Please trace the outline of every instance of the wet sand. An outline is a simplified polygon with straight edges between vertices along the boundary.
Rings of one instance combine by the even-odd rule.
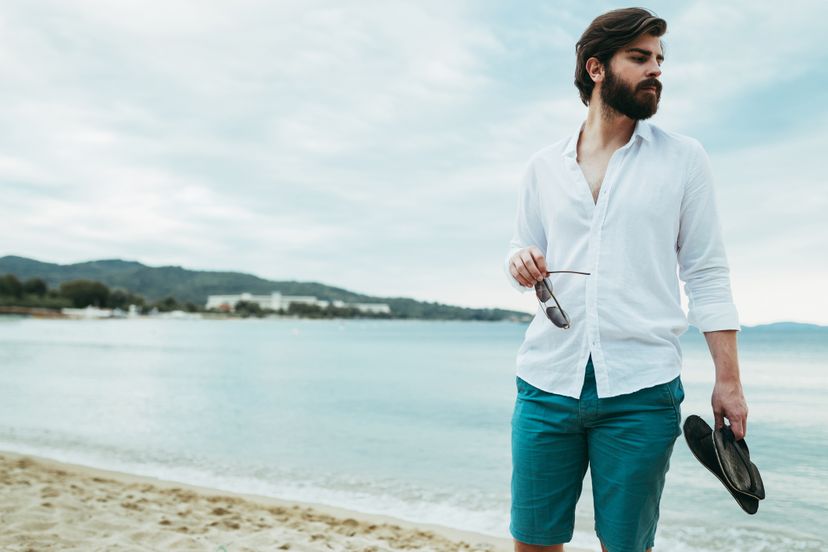
[[[419,550],[450,551],[512,551],[512,539],[494,537],[433,525],[413,523],[390,517],[351,511],[324,505],[291,502],[268,497],[233,493],[129,474],[58,462],[54,460],[0,451],[0,480],[4,488],[0,505],[0,549],[31,552],[66,550],[177,550],[223,552],[284,550],[307,551],[333,550],[374,551]],[[584,552],[567,546],[567,552]]]

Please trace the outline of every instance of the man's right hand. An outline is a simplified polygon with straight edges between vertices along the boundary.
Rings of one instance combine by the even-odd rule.
[[[545,277],[548,270],[544,256],[537,246],[529,246],[518,251],[510,258],[510,273],[523,287],[534,287],[535,283],[540,281]]]

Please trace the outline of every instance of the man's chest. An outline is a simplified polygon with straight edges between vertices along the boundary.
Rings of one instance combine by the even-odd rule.
[[[612,156],[612,152],[605,152],[582,157],[578,160],[578,164],[589,187],[594,203],[596,203],[602,184],[604,180],[609,162]]]
[[[582,166],[573,155],[537,165],[536,172],[539,193],[537,199],[543,225],[549,236],[585,236],[593,230],[603,228],[610,232],[626,234],[638,228],[645,232],[673,234],[679,217],[684,185],[684,168],[677,163],[640,155],[619,155],[613,159],[593,157],[585,157]]]

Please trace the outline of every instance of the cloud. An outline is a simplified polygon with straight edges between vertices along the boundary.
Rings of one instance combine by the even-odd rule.
[[[755,119],[768,115],[754,99],[758,92],[771,88],[775,95],[773,109],[791,92],[786,87],[824,62],[826,57],[814,38],[821,32],[821,20],[828,15],[828,6],[818,2],[800,3],[798,9],[783,9],[778,4],[744,1],[726,2],[699,1],[684,4],[682,10],[669,17],[663,80],[665,98],[669,98],[658,117],[667,127],[681,127],[695,133],[711,133],[710,129],[721,125],[723,117],[737,104],[747,107]],[[730,145],[719,141],[718,146],[724,149]]]
[[[825,224],[825,214],[828,210],[828,191],[822,154],[828,141],[828,118],[824,117],[822,123],[813,131],[798,137],[790,137],[782,143],[765,144],[739,149],[714,156],[712,160],[716,174],[717,197],[721,205],[723,230],[728,247],[735,296],[743,318],[749,321],[769,322],[782,319],[825,323],[828,301],[819,290],[822,285],[817,283],[828,274],[828,260],[822,252],[828,251],[828,230]]]
[[[0,67],[8,83],[0,91],[0,189],[0,254],[12,253],[60,262],[119,257],[148,263],[251,272],[267,278],[318,281],[363,292],[474,306],[499,306],[531,311],[535,305],[509,288],[499,267],[511,232],[518,178],[532,152],[569,134],[585,114],[572,82],[575,40],[597,11],[579,2],[525,4],[520,8],[468,2],[392,2],[339,5],[320,2],[206,1],[100,2],[6,2],[0,12]],[[816,161],[827,137],[797,120],[825,121],[825,109],[803,91],[825,80],[817,26],[826,8],[812,3],[808,10],[782,10],[752,3],[697,2],[692,4],[657,3],[655,11],[669,20],[664,98],[655,124],[701,138],[713,158],[737,293],[750,319],[765,319],[764,295],[756,292],[757,273],[768,274],[767,287],[795,276],[809,282],[825,274],[825,264],[802,262],[801,256],[824,243],[825,232],[811,221],[824,206],[813,191],[825,187]],[[815,318],[805,289],[788,300],[790,317]],[[773,265],[798,267],[796,273],[765,271],[767,246],[780,258]],[[769,117],[783,105],[791,117]],[[768,219],[785,221],[776,233]]]

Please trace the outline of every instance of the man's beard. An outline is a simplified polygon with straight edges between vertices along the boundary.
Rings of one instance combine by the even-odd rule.
[[[600,90],[600,96],[605,107],[609,108],[634,120],[647,119],[656,113],[662,89],[661,83],[655,79],[646,79],[634,88],[628,85],[615,75],[607,63],[605,71],[605,77]],[[643,88],[655,86],[655,95],[648,92],[642,92]]]

